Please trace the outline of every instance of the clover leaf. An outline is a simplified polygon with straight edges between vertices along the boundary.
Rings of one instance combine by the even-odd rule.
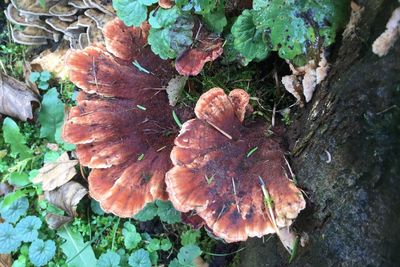
[[[17,233],[15,229],[11,224],[7,223],[1,223],[0,226],[0,254],[8,254],[18,249],[21,243],[20,239],[17,237]]]
[[[42,224],[41,220],[38,217],[34,216],[27,216],[20,220],[16,226],[16,229],[18,236],[19,239],[25,242],[31,242],[38,238],[38,234],[38,228],[39,230]]]
[[[0,205],[0,214],[3,219],[7,222],[13,223],[17,222],[20,217],[26,213],[29,206],[28,198],[24,197],[15,201],[9,206],[3,207],[3,205]]]
[[[139,249],[133,253],[132,254],[129,258],[129,260],[128,262],[130,266],[135,267],[151,267],[151,262],[149,252],[143,249]]]
[[[29,250],[29,258],[32,264],[36,266],[43,266],[45,265],[54,257],[56,249],[55,242],[51,240],[44,241],[40,239],[39,239],[31,243]]]
[[[120,266],[120,263],[121,257],[115,252],[108,250],[107,252],[102,254],[97,262],[97,267],[116,267]]]

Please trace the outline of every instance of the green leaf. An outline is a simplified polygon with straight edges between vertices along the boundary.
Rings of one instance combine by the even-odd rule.
[[[99,259],[97,263],[97,267],[119,267],[120,262],[121,258],[120,255],[119,255],[115,252],[108,250],[107,252],[102,254]]]
[[[96,266],[97,261],[95,255],[91,246],[89,242],[84,243],[82,235],[79,233],[75,232],[69,227],[64,225],[61,230],[56,233],[61,237],[66,240],[61,246],[60,246],[63,252],[68,258],[68,267],[91,267]]]
[[[140,234],[136,232],[136,227],[132,224],[129,222],[125,222],[124,224],[124,228],[122,229],[122,233],[124,237],[124,244],[127,249],[132,249],[136,248],[142,239]]]
[[[41,75],[40,74],[40,72],[31,72],[30,76],[29,77],[29,82],[30,80],[33,84],[34,83],[39,80],[39,79]]]
[[[157,3],[159,1],[157,0],[140,0],[138,1],[144,5],[149,6],[151,6],[153,4]]]
[[[1,223],[0,226],[0,254],[8,254],[18,249],[21,243],[21,242],[17,237],[16,239],[17,233],[16,231],[11,224],[7,223]]]
[[[257,30],[254,24],[253,19],[253,13],[248,10],[244,10],[242,14],[238,18],[233,25],[231,31],[232,35],[234,39],[233,43],[234,47],[239,53],[245,57],[248,62],[255,60],[259,61],[265,59],[269,53],[269,49],[267,45],[263,40],[263,30]]]
[[[98,215],[104,215],[105,213],[102,209],[98,201],[97,201],[93,199],[91,201],[91,208],[94,213]]]
[[[185,267],[184,265],[180,264],[178,259],[174,258],[176,259],[174,259],[170,262],[168,266],[171,267]]]
[[[18,186],[25,186],[31,183],[30,179],[29,178],[29,174],[24,172],[20,173],[18,172],[14,172],[13,174],[12,172],[8,178],[8,181],[12,184]]]
[[[145,250],[144,249],[140,249],[132,253],[132,254],[129,258],[129,265],[133,267],[151,267],[151,262],[149,253]]]
[[[171,25],[175,23],[180,14],[179,15],[179,10],[175,5],[173,8],[167,9],[160,8],[151,12],[149,16],[149,23],[153,29],[160,29]]]
[[[176,210],[175,209],[170,201],[166,201],[156,200],[156,203],[158,207],[157,213],[161,220],[162,221],[171,224],[176,223],[181,221],[181,213]]]
[[[154,28],[150,29],[148,40],[148,42],[151,46],[152,51],[163,59],[171,59],[176,57],[188,48],[193,42],[192,37],[192,30],[194,26],[193,18],[190,16],[181,16],[176,19],[175,23],[165,28],[156,29]]]
[[[51,73],[47,71],[42,71],[40,74],[40,81],[44,82],[48,82],[51,78]]]
[[[19,239],[25,242],[31,242],[38,238],[38,231],[40,228],[42,224],[41,220],[38,217],[34,216],[27,216],[20,220],[16,226],[16,228],[17,234]]]
[[[172,247],[172,245],[171,241],[167,238],[165,238],[161,240],[160,245],[160,249],[164,251],[169,251]]]
[[[11,118],[8,117],[4,119],[3,124],[3,136],[5,143],[9,144],[11,149],[12,153],[16,155],[19,155],[21,159],[25,159],[31,156],[32,155],[32,151],[26,146],[26,140],[24,136],[22,135],[18,126]]]
[[[41,82],[43,81],[39,82],[38,87],[39,89],[46,90],[50,87],[49,86],[48,82]]]
[[[203,14],[203,19],[208,29],[209,29],[213,32],[218,33],[222,33],[222,32],[224,28],[227,24],[227,19],[225,15],[224,1],[220,1],[220,3],[217,8],[213,11],[204,15]]]
[[[39,115],[39,121],[41,125],[40,132],[40,138],[47,138],[51,142],[56,142],[55,136],[58,129],[62,127],[63,122],[64,118],[64,105],[59,98],[59,94],[55,88],[51,88],[43,97],[41,108]]]
[[[211,12],[216,6],[218,1],[212,0],[191,0],[181,9],[189,11],[187,10],[193,9],[196,14],[207,14]]]
[[[152,252],[156,251],[160,249],[160,240],[155,238],[153,239],[151,239],[150,243],[146,245],[146,250],[150,252]]]
[[[177,256],[179,263],[185,266],[193,266],[193,260],[197,257],[201,255],[201,250],[198,246],[194,245],[189,245],[182,247],[179,251],[179,252]]]
[[[47,264],[54,256],[56,251],[55,242],[51,240],[44,241],[39,239],[33,242],[32,243],[29,248],[29,258],[32,264],[36,266],[43,266]]]
[[[17,222],[22,215],[25,215],[28,209],[29,205],[28,199],[25,197],[18,199],[14,201],[9,205],[3,203],[7,200],[5,199],[3,200],[0,206],[0,212],[1,218],[2,218],[7,222],[13,223]]]
[[[117,16],[124,22],[126,26],[136,26],[136,27],[140,26],[142,22],[146,20],[147,16],[147,7],[138,0],[114,0],[113,2],[112,0],[113,7],[116,11]]]
[[[153,219],[157,214],[157,207],[154,201],[150,203],[146,204],[146,206],[138,213],[134,216],[134,219],[141,221],[148,221]]]
[[[196,244],[198,239],[200,236],[201,235],[199,230],[188,230],[181,234],[181,242],[182,246],[184,246],[192,244]]]

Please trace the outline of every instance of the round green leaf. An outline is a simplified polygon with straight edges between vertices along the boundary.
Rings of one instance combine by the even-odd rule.
[[[151,267],[151,262],[149,253],[145,250],[144,249],[140,249],[131,254],[131,255],[129,258],[129,265],[133,267]]]
[[[152,11],[149,16],[149,24],[150,24],[152,28],[159,29],[166,27],[173,24],[177,19],[179,16],[179,11],[178,9],[175,5],[173,8],[167,9],[160,8]]]
[[[109,250],[105,253],[102,254],[99,259],[96,266],[99,267],[117,267],[119,266],[121,257],[115,252]]]
[[[124,228],[122,229],[122,233],[124,237],[124,244],[127,249],[135,249],[142,239],[140,234],[136,232],[136,229],[134,225],[128,222],[125,222],[124,224]]]
[[[17,233],[16,231],[11,224],[7,223],[1,223],[0,226],[0,254],[8,254],[18,249],[21,243],[20,239],[17,237]]]
[[[253,60],[257,60],[259,61],[265,59],[269,53],[269,49],[267,45],[263,39],[263,31],[256,28],[253,21],[253,13],[248,10],[244,10],[242,14],[238,18],[233,25],[231,31],[234,39],[233,44],[234,48],[249,62]]]
[[[201,250],[198,246],[194,245],[189,245],[185,246],[180,249],[178,254],[177,257],[180,264],[187,266],[189,265],[189,266],[193,265],[193,260],[197,257],[201,255]]]
[[[154,202],[150,202],[152,203],[145,204],[147,205],[138,213],[134,216],[135,219],[141,221],[148,221],[153,219],[157,214],[157,207]]]
[[[7,222],[13,223],[17,222],[20,217],[26,213],[29,206],[28,198],[24,197],[13,202],[10,206],[6,207],[2,207],[4,205],[0,205],[2,208],[0,208],[0,214],[3,219]]]
[[[43,266],[45,265],[54,257],[56,249],[54,241],[50,240],[44,241],[39,239],[31,243],[29,250],[29,258],[32,263],[36,266]]]
[[[113,6],[116,11],[117,16],[128,26],[136,26],[136,27],[140,26],[142,22],[146,20],[147,16],[147,7],[138,0],[114,0],[113,2]]]
[[[175,209],[170,201],[165,201],[157,200],[156,203],[158,207],[158,214],[161,220],[162,221],[171,224],[176,223],[181,221],[181,217],[180,212],[179,212]]]
[[[147,6],[150,6],[158,2],[158,0],[139,0],[140,3]]]
[[[42,224],[41,220],[38,217],[34,216],[28,216],[20,220],[16,226],[16,229],[19,239],[25,242],[31,242],[38,238],[38,234],[38,228],[39,230]]]

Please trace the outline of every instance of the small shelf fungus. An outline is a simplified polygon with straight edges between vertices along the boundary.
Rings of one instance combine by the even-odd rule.
[[[93,169],[88,178],[90,195],[100,203],[103,209],[121,217],[132,217],[148,203],[158,199],[167,200],[165,188],[165,173],[172,167],[169,157],[174,137],[172,133],[176,131],[166,93],[158,90],[176,74],[170,63],[160,59],[152,53],[147,43],[148,27],[144,24],[140,27],[126,27],[120,20],[116,19],[106,24],[103,30],[106,47],[99,45],[93,45],[82,50],[71,52],[66,59],[71,81],[83,90],[78,94],[76,107],[72,108],[64,125],[62,135],[65,140],[77,145],[77,154],[81,164]]]
[[[236,89],[227,96],[221,88],[213,88],[201,96],[195,107],[196,118],[184,123],[179,135],[175,140],[175,145],[171,153],[171,159],[174,166],[166,175],[167,190],[170,198],[176,209],[183,212],[195,210],[215,235],[229,242],[243,241],[250,237],[258,237],[279,231],[279,228],[289,226],[305,206],[305,201],[300,191],[289,177],[290,175],[278,137],[267,137],[265,124],[256,123],[244,126],[243,121],[250,97],[244,90]],[[266,206],[264,185],[273,202],[273,211]]]

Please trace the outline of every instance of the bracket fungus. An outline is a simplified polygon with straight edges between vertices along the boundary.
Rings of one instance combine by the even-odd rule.
[[[45,5],[41,5],[37,0],[12,0],[5,11],[7,19],[14,24],[18,25],[25,26],[25,30],[18,30],[16,26],[12,31],[12,37],[15,42],[27,45],[45,45],[49,39],[58,42],[63,38],[70,42],[71,48],[78,49],[82,49],[91,43],[95,43],[103,40],[101,33],[103,25],[114,17],[113,11],[111,3],[102,3],[102,1],[88,0],[78,1],[80,0],[44,0]]]
[[[171,201],[177,210],[184,212],[195,210],[213,232],[217,236],[228,242],[244,241],[249,237],[260,237],[266,234],[278,232],[279,228],[289,226],[306,204],[301,192],[289,178],[289,174],[279,138],[266,136],[266,128],[264,124],[243,125],[244,114],[249,101],[249,96],[244,90],[236,89],[227,96],[221,88],[213,88],[201,96],[196,105],[195,110],[196,118],[184,123],[179,135],[175,140],[175,145],[171,153],[171,159],[174,166],[166,175],[167,190]],[[271,214],[265,205],[266,191],[274,202],[274,210]],[[267,190],[263,190],[264,183]]]
[[[147,43],[148,25],[144,24],[140,27],[127,27],[117,18],[106,24],[103,30],[106,47],[99,45],[87,47],[83,50],[73,51],[67,56],[67,64],[71,81],[83,90],[78,94],[76,107],[72,108],[63,127],[62,137],[67,141],[77,145],[77,154],[81,164],[93,168],[88,178],[90,195],[99,202],[104,210],[122,217],[132,217],[148,203],[158,199],[167,200],[165,188],[165,174],[172,166],[169,155],[173,145],[173,133],[177,130],[172,117],[172,112],[166,93],[159,90],[176,74],[170,62],[162,60],[152,53]]]

